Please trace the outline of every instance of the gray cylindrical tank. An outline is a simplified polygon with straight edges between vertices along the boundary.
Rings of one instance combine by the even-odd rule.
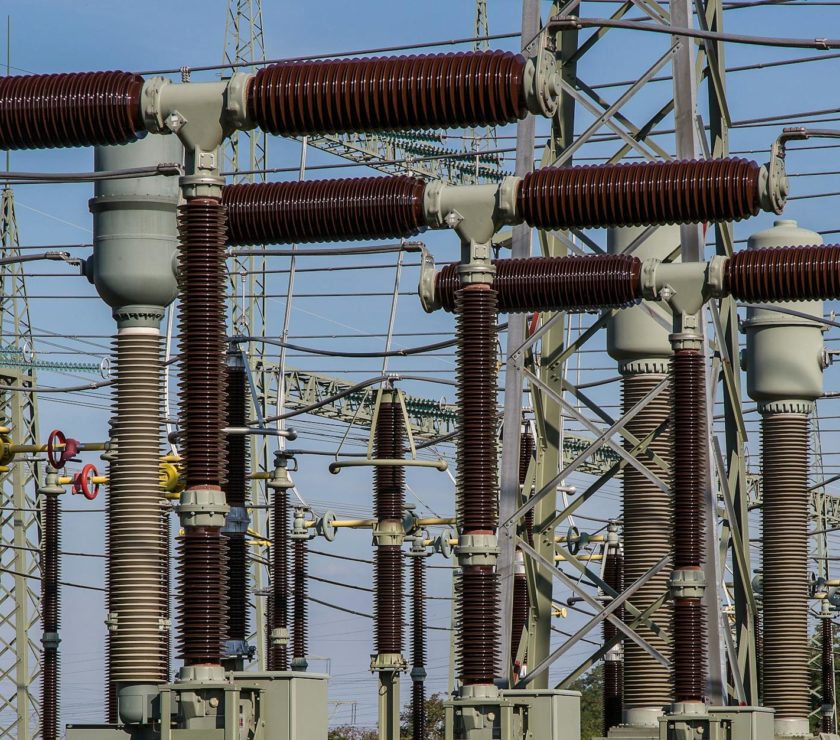
[[[607,324],[607,350],[611,357],[619,362],[622,371],[653,372],[662,371],[662,361],[670,357],[672,353],[669,337],[671,330],[653,317],[647,307],[641,305],[619,311]],[[680,245],[680,228],[676,226],[661,226],[633,251],[633,255],[643,260],[650,258],[665,259]],[[607,239],[608,253],[614,254],[623,252],[648,227],[609,228]],[[666,305],[659,303],[663,316],[670,316],[670,311]]]
[[[178,176],[158,176],[98,181],[95,185],[94,196],[89,203],[94,225],[94,250],[86,271],[101,297],[113,309],[114,317],[121,326],[144,326],[157,327],[163,315],[163,308],[171,303],[177,295],[177,282],[174,265],[177,248],[177,210],[180,194]],[[95,170],[104,171],[154,166],[162,163],[182,163],[184,149],[176,136],[148,136],[136,142],[119,146],[101,146],[95,148]]]
[[[824,360],[823,327],[820,323],[804,318],[767,310],[750,308],[744,325],[747,341],[743,364],[747,372],[747,388],[749,396],[766,410],[794,410],[811,403],[823,394],[823,376]],[[774,248],[823,244],[823,240],[818,233],[802,228],[794,220],[777,220],[771,228],[753,234],[748,240],[748,248]],[[781,302],[775,305],[822,318],[823,301],[805,301],[801,302]]]

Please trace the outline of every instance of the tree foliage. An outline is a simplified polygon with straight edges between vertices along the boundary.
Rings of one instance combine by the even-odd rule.
[[[603,664],[599,665],[574,681],[569,689],[581,692],[581,740],[590,740],[602,737],[603,723]]]

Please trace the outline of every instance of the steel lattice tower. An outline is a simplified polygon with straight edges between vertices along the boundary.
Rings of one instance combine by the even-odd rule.
[[[0,471],[0,486],[2,490],[2,514],[0,518],[0,541],[13,544],[0,550],[0,567],[3,571],[0,581],[0,738],[32,739],[40,736],[40,720],[41,712],[37,680],[40,675],[41,647],[39,639],[39,593],[33,586],[39,576],[40,528],[36,495],[37,473],[35,463],[13,462]],[[0,306],[2,310],[2,346],[5,351],[21,354],[19,366],[15,368],[0,368],[0,402],[2,406],[0,425],[10,429],[16,443],[33,444],[39,440],[36,396],[29,392],[3,390],[4,386],[35,387],[35,363],[28,363],[25,356],[32,348],[32,337],[23,264],[12,263],[0,266]],[[7,187],[2,189],[2,214],[0,222],[0,244],[5,258],[20,255],[13,191]]]
[[[266,337],[266,261],[264,257],[247,256],[229,261],[229,272],[234,298],[231,308],[231,333],[259,337]],[[228,0],[225,33],[223,63],[231,65],[229,72],[250,70],[250,66],[234,67],[240,64],[263,60],[265,56],[263,25],[262,0]],[[223,149],[222,172],[231,173],[230,180],[235,183],[264,181],[267,162],[267,136],[259,130],[237,132],[228,138]],[[247,351],[248,363],[256,391],[255,401],[263,411],[269,406],[270,377],[266,371],[263,342],[253,342],[238,347]],[[266,668],[265,643],[265,600],[257,597],[255,630],[259,671]],[[268,436],[251,437],[250,457],[252,469],[268,470],[269,456]],[[259,593],[268,586],[266,569],[257,562],[253,564],[253,587]],[[257,509],[253,526],[258,532],[269,532],[265,510]],[[252,484],[253,503],[267,503],[264,490],[258,481]]]

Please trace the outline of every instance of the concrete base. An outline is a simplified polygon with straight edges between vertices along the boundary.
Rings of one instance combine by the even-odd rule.
[[[499,690],[495,696],[462,697],[445,703],[446,717],[445,740],[530,740],[535,737],[555,740],[580,740],[580,692],[552,690]]]
[[[244,737],[254,740],[326,740],[328,732],[327,707],[327,675],[313,673],[281,672],[259,673],[243,672],[227,674],[221,681],[210,681],[203,677],[189,681],[181,681],[161,686],[159,700],[155,702],[160,712],[151,726],[89,725],[68,725],[66,740],[240,740]],[[160,722],[160,716],[170,718],[169,722]]]

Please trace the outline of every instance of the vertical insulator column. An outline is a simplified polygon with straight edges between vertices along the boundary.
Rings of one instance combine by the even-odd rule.
[[[224,256],[226,234],[224,209],[216,198],[191,197],[179,209],[181,307],[180,324],[182,363],[180,380],[181,402],[180,437],[184,454],[186,473],[186,490],[182,493],[179,511],[184,529],[180,545],[182,556],[179,575],[181,618],[180,650],[185,666],[184,676],[190,675],[189,667],[197,665],[220,665],[225,632],[226,588],[221,528],[224,524],[227,507],[222,489],[225,473],[225,447],[222,429],[225,425],[224,355],[226,334],[224,296],[225,279]]]
[[[59,736],[59,655],[58,651],[60,622],[60,563],[61,527],[59,495],[63,493],[63,489],[57,482],[56,473],[48,473],[46,485],[38,489],[43,499],[42,542],[42,583],[41,612],[43,637],[41,696],[42,716],[42,740],[57,740]]]
[[[500,621],[499,586],[494,553],[498,525],[497,420],[496,396],[498,376],[496,346],[497,293],[486,283],[470,283],[456,292],[459,430],[458,445],[458,518],[461,529],[461,573],[458,598],[458,662],[461,684],[465,687],[476,685],[492,685],[499,670]]]
[[[293,486],[287,470],[288,458],[277,452],[274,477],[267,486],[274,491],[272,514],[272,535],[273,539],[272,552],[271,577],[272,589],[269,601],[268,635],[268,670],[279,671],[289,670],[289,652],[288,647],[289,635],[289,539],[288,491]]]
[[[632,585],[671,550],[672,503],[670,494],[661,490],[633,466],[627,466],[623,472],[623,541],[624,545],[623,582]],[[623,704],[626,724],[652,724],[672,701],[670,672],[633,641],[625,640],[623,647],[624,674],[623,685]],[[665,390],[651,401],[626,424],[626,430],[641,441],[653,435],[646,454],[641,455],[642,459],[656,471],[651,459],[654,453],[666,462],[672,459],[672,444],[670,423],[671,392]],[[622,412],[624,415],[665,379],[669,362],[660,360],[644,364],[631,363],[622,367]],[[668,588],[669,574],[663,569],[639,588],[632,598],[633,605],[642,610],[648,609]],[[635,629],[639,635],[666,657],[670,657],[670,646],[649,628],[639,624]],[[667,601],[651,615],[652,620],[666,629],[670,627],[672,610],[671,601]],[[625,439],[625,450],[635,446]]]
[[[528,591],[524,559],[521,551],[517,550],[515,564],[513,590],[513,607],[510,652],[510,658],[514,673],[517,677],[521,675],[525,666],[525,654],[521,663],[516,662],[517,653],[523,632],[528,628],[530,609],[530,599]],[[535,444],[534,438],[528,429],[522,429],[520,436],[519,481],[520,486],[524,487],[528,469],[534,452]],[[533,508],[526,513],[524,520],[524,535],[529,544],[533,545]],[[528,496],[531,492],[525,492],[523,487],[522,494]]]
[[[824,612],[821,616],[821,671],[822,675],[821,690],[823,700],[822,709],[821,728],[823,733],[836,733],[835,715],[835,692],[833,646],[833,623],[829,612]]]
[[[765,409],[762,416],[763,505],[762,513],[763,535],[762,543],[764,642],[763,674],[764,704],[774,709],[776,721],[801,722],[808,719],[810,708],[809,694],[808,575],[808,417],[806,413],[773,412]]]
[[[702,600],[703,582],[703,546],[705,534],[705,492],[708,472],[705,364],[701,348],[676,348],[672,362],[672,378],[674,398],[672,487],[674,498],[673,534],[674,570],[672,577],[672,591],[674,599],[673,636],[674,642],[673,657],[674,702],[683,706],[703,703],[708,680],[706,610]]]
[[[620,642],[605,654],[603,693],[603,727],[604,737],[608,734],[610,729],[622,723],[623,711],[622,689],[623,683],[623,666]],[[603,578],[605,583],[619,593],[623,590],[623,554],[617,549],[613,550],[612,546],[608,546],[605,555]],[[603,641],[606,643],[618,635],[618,628],[608,620],[604,620],[602,628]],[[617,616],[623,619],[625,609],[619,608]]]
[[[249,518],[246,508],[248,458],[248,440],[244,434],[228,434],[226,439],[227,469],[226,499],[230,510],[227,515],[223,533],[227,539],[226,567],[228,582],[227,609],[227,639],[225,653],[227,659],[233,662],[235,669],[242,669],[244,661],[251,654],[247,643],[248,629],[248,547],[246,540]],[[246,427],[247,411],[247,402],[245,368],[240,354],[231,353],[226,368],[227,409],[226,413],[227,425],[232,428]]]
[[[292,670],[305,670],[308,664],[307,660],[308,648],[308,620],[307,597],[308,573],[308,539],[293,539],[293,624],[292,647]]]
[[[168,577],[169,550],[168,533],[162,530],[168,514],[159,484],[162,377],[160,332],[157,328],[121,326],[115,340],[116,376],[111,437],[116,449],[109,454],[109,485],[107,503],[108,555],[108,692],[110,708],[116,713],[114,699],[119,684],[133,683],[154,685],[169,680],[169,600]]]
[[[416,542],[410,553],[412,557],[412,603],[413,609],[412,632],[412,698],[411,702],[412,712],[412,738],[425,738],[427,729],[427,717],[425,701],[426,657],[426,585],[425,548],[422,543],[422,535],[419,535],[419,548]]]

